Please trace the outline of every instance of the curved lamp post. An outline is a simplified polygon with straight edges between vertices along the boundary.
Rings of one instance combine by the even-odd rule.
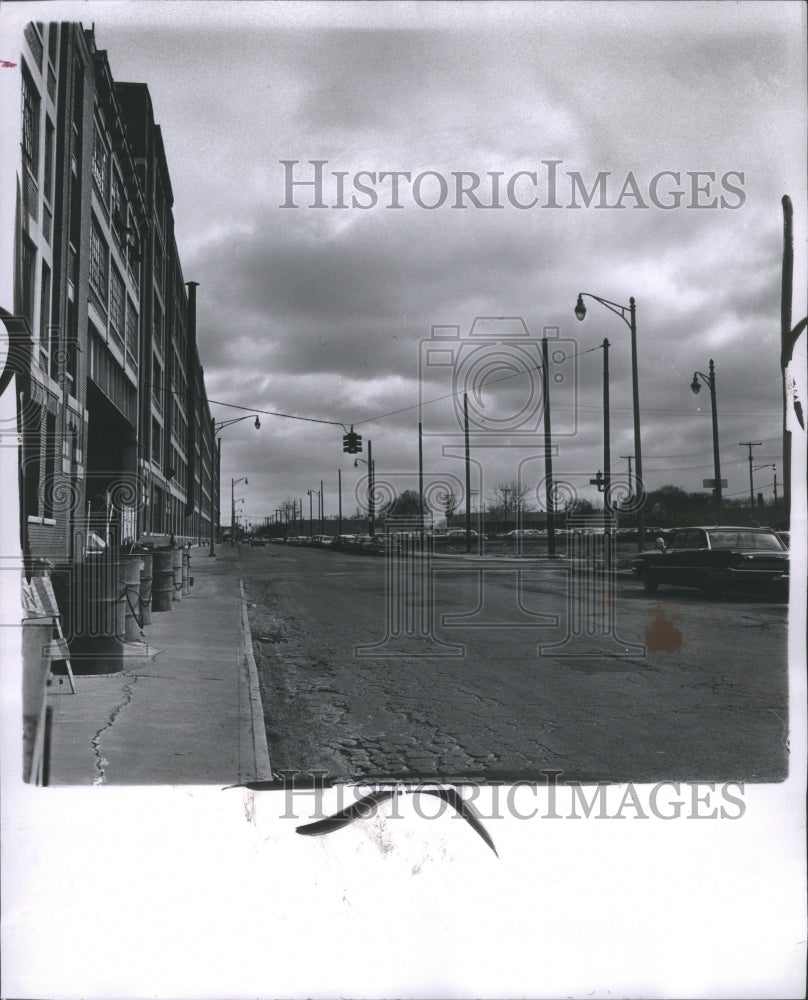
[[[713,447],[714,471],[713,492],[716,505],[717,523],[721,523],[723,512],[723,504],[722,485],[720,467],[718,427],[717,419],[716,384],[714,361],[710,358],[709,365],[709,371],[707,375],[698,371],[694,372],[693,378],[690,387],[694,394],[699,394],[701,387],[701,383],[706,384],[710,392],[711,402]]]
[[[218,481],[221,455],[221,440],[218,436],[223,429],[231,425],[251,418],[251,414],[219,422],[213,422],[213,438],[216,442],[216,447],[215,472],[212,468],[211,481],[211,531],[209,557],[215,557],[215,532],[218,528],[218,522],[219,518],[218,509],[214,511],[214,496],[218,496],[220,485]],[[258,415],[254,416],[254,426],[257,431],[261,426]],[[216,522],[214,527],[214,513]],[[216,488],[213,487],[216,482]]]
[[[643,482],[638,382],[636,323],[636,313],[635,300],[632,296],[627,307],[589,293],[580,292],[574,310],[578,321],[584,321],[587,311],[583,300],[584,296],[592,298],[620,317],[629,328],[631,336],[631,349],[634,436],[635,456],[634,484],[635,500],[637,504],[638,550],[642,551],[644,547],[644,486]]]
[[[354,467],[357,468],[360,461],[367,466],[369,471],[368,506],[368,530],[371,537],[375,536],[375,513],[374,492],[375,486],[374,481],[375,465],[375,461],[372,457],[371,443],[368,439],[368,460],[357,458],[354,461]]]

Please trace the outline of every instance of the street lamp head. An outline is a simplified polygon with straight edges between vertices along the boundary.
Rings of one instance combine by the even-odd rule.
[[[577,300],[576,306],[574,311],[576,316],[579,321],[583,321],[586,315],[586,309],[585,305],[583,301],[582,293],[580,293]]]
[[[256,430],[260,429],[261,426],[260,421],[258,416],[256,415],[255,421],[254,425]]]
[[[693,380],[690,387],[694,394],[699,394],[701,386],[698,378],[698,374],[694,372]]]

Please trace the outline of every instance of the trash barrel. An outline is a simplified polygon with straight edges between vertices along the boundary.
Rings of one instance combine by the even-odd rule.
[[[119,581],[124,594],[124,638],[128,641],[136,641],[140,635],[141,629],[139,604],[140,600],[140,579],[142,563],[142,557],[140,553],[121,554],[119,558]]]
[[[173,549],[156,549],[153,554],[153,573],[152,608],[154,612],[172,611],[173,573]]]
[[[55,595],[62,611],[62,627],[68,639],[74,673],[104,674],[123,671],[126,597],[126,590],[120,581],[120,568],[118,558],[108,550],[97,554],[87,556],[84,562],[74,564],[69,575],[53,574]]]
[[[46,705],[47,683],[51,665],[50,660],[45,653],[53,635],[52,625],[33,620],[24,622],[22,631],[23,685],[23,780],[27,782],[32,781],[31,767],[37,738],[43,741],[45,720],[44,709]]]
[[[182,581],[183,559],[183,551],[180,547],[172,550],[173,562],[173,580],[172,599],[179,602],[182,598]]]
[[[151,623],[151,610],[153,575],[153,554],[150,552],[145,552],[141,554],[141,562],[139,596],[139,604],[142,625],[146,625]]]

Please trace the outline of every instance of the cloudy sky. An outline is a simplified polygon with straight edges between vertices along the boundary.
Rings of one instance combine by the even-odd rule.
[[[472,433],[472,449],[484,472],[472,485],[490,498],[497,483],[519,475],[533,488],[543,475],[541,436],[525,432],[540,394],[537,374],[520,374],[546,327],[556,327],[563,355],[550,389],[556,473],[593,497],[588,478],[603,465],[602,340],[610,339],[612,472],[625,474],[633,443],[630,340],[627,324],[591,298],[584,323],[572,313],[579,290],[628,306],[636,298],[644,479],[649,490],[669,483],[696,490],[713,469],[709,392],[689,390],[693,372],[716,362],[722,470],[729,495],[748,492],[747,440],[760,441],[754,465],[775,464],[782,483],[779,327],[783,193],[794,200],[797,253],[794,322],[805,314],[803,249],[806,216],[804,8],[797,4],[560,4],[411,5],[220,4],[60,4],[52,9],[94,27],[116,79],[147,82],[163,135],[174,189],[176,233],[186,280],[199,281],[199,343],[210,399],[351,426],[372,442],[377,476],[406,487],[417,468],[419,402],[468,389],[473,425],[484,413],[500,431],[483,446]],[[364,469],[342,452],[340,426],[262,415],[260,432],[247,420],[223,431],[223,512],[231,477],[250,477],[237,488],[251,521],[273,513],[283,498],[304,498],[324,480],[326,514],[337,512],[337,469],[342,469],[344,511],[356,508],[355,490]],[[462,462],[443,451],[462,442],[451,399],[423,406],[425,469],[464,478]],[[460,327],[449,365],[426,344],[434,326]],[[287,180],[313,180],[312,160],[324,161],[321,208],[313,186],[288,187]],[[480,177],[475,197],[456,194],[457,172]],[[508,322],[477,324],[485,342],[472,347],[475,317],[516,317]],[[756,488],[771,496],[772,469],[755,473]],[[402,171],[397,199],[385,172]],[[511,342],[514,328],[528,334],[524,350]],[[215,405],[217,421],[241,412]],[[546,161],[557,161],[553,190]]]

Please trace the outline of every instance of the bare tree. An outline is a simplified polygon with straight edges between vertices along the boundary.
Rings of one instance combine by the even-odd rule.
[[[525,498],[529,492],[529,486],[520,485],[515,479],[507,482],[501,482],[496,486],[493,502],[489,509],[503,512],[507,515],[520,510],[529,511],[533,508],[529,502],[525,502]]]

